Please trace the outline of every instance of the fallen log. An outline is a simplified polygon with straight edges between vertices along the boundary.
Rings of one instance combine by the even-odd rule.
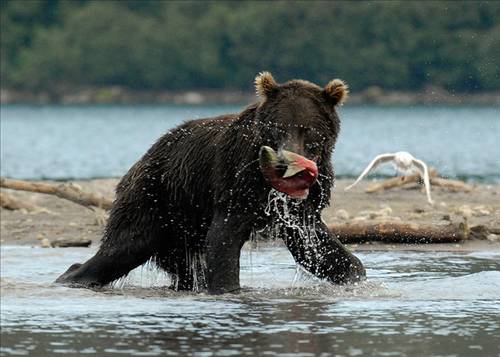
[[[373,193],[378,191],[385,190],[406,185],[412,183],[417,183],[421,181],[421,177],[419,173],[416,173],[411,175],[405,176],[396,177],[375,183],[368,186],[364,191],[368,193]],[[432,180],[437,174],[435,169],[431,168],[429,171],[429,176],[432,184]]]
[[[432,243],[451,243],[469,239],[470,229],[465,221],[458,224],[453,223],[445,225],[424,225],[413,223],[400,223],[396,222],[384,223],[362,223],[332,224],[328,226],[329,230],[343,243],[349,244],[362,243],[370,241],[374,241],[388,243],[411,243],[415,244]]]
[[[492,227],[490,228],[489,229],[489,233],[491,233],[496,235],[500,235],[500,227]]]
[[[446,188],[451,191],[454,192],[468,192],[472,191],[473,187],[472,186],[461,181],[455,180],[446,179],[435,177],[431,177],[430,180],[431,186],[436,186]]]
[[[43,209],[42,208],[27,202],[24,202],[11,196],[4,192],[0,192],[0,207],[10,210],[25,210],[28,212],[33,212],[42,211]]]
[[[57,184],[41,183],[17,180],[0,177],[0,187],[10,189],[54,195],[60,198],[88,207],[94,206],[95,207],[99,207],[108,210],[112,207],[112,201],[102,196],[96,194],[83,191],[79,186],[73,183],[65,183]]]
[[[477,225],[470,228],[470,237],[474,239],[481,240],[486,240],[489,234],[491,233],[488,228],[484,225]]]
[[[59,238],[61,239],[57,239],[50,242],[50,246],[53,247],[63,247],[61,248],[70,247],[88,247],[92,244],[92,240],[88,239],[67,239]]]

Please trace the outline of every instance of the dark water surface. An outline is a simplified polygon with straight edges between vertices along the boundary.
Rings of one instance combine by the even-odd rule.
[[[188,119],[206,117],[224,113],[238,112],[242,107],[230,106],[14,106],[3,105],[0,110],[1,144],[1,175],[17,178],[34,179],[48,178],[61,179],[75,178],[79,179],[122,176],[135,161],[140,158],[153,142],[169,129]],[[342,129],[333,161],[338,175],[352,177],[358,175],[374,156],[384,152],[408,151],[438,169],[440,173],[450,176],[485,181],[500,181],[500,107],[353,107],[347,106],[341,109]],[[390,167],[379,172],[386,175],[393,175],[394,171]]]
[[[128,278],[100,291],[68,288],[52,284],[53,280],[72,263],[85,260],[92,254],[92,249],[49,249],[9,246],[1,248],[1,355],[65,356],[95,355],[104,356],[123,355],[146,356],[172,355],[185,356],[358,356],[367,355],[390,356],[499,356],[500,349],[500,253],[375,252],[358,254],[368,269],[368,281],[355,286],[333,287],[302,275],[295,279],[295,265],[287,250],[278,245],[261,244],[258,248],[243,251],[241,279],[244,289],[242,293],[214,297],[203,294],[176,293],[164,288],[169,281],[163,274],[146,267],[136,269]]]

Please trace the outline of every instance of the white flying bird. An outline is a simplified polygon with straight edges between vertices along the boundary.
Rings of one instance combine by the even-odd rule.
[[[375,157],[356,180],[354,183],[345,188],[346,191],[350,189],[363,179],[368,173],[383,163],[392,162],[392,163],[397,171],[401,171],[405,174],[409,174],[416,169],[420,174],[424,181],[428,202],[433,205],[430,192],[430,183],[427,165],[422,160],[418,160],[409,153],[407,152],[402,151],[394,153],[387,153],[381,154]]]

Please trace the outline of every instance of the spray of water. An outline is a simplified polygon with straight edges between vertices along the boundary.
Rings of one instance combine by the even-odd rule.
[[[319,239],[316,229],[316,215],[309,212],[303,206],[303,202],[295,199],[291,199],[285,194],[273,189],[269,192],[267,205],[263,212],[268,216],[272,217],[272,223],[264,229],[266,235],[271,238],[283,237],[285,242],[289,239],[296,239],[302,242],[304,249],[304,253],[306,260],[311,261],[321,259],[320,253],[317,248],[319,243]],[[300,280],[305,277],[314,279],[316,278],[299,264],[297,264],[294,278],[292,282],[292,288]]]

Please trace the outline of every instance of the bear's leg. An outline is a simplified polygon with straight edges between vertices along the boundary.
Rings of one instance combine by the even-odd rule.
[[[177,263],[175,276],[175,280],[171,286],[174,290],[181,291],[199,291],[207,289],[206,278],[206,260],[204,255],[193,251],[187,251],[188,258]]]
[[[207,235],[207,250],[206,254],[207,274],[207,284],[208,292],[212,294],[220,294],[239,290],[240,286],[239,274],[240,272],[240,251],[245,241],[249,238],[251,231],[251,227],[243,217],[239,215],[230,216],[226,214],[216,212]]]
[[[340,284],[356,282],[365,278],[365,270],[360,260],[347,250],[337,238],[331,234],[325,225],[318,216],[314,228],[304,234],[300,234],[296,229],[288,228],[285,231],[284,241],[297,263],[314,275],[335,284]]]
[[[185,247],[163,247],[155,256],[155,260],[159,268],[165,270],[171,278],[172,283],[171,283],[170,288],[176,291],[192,291],[195,287],[195,280],[194,275],[203,274],[202,272],[194,271],[198,268],[192,258],[193,255],[187,246]]]
[[[171,288],[177,291],[190,291],[194,290],[194,281],[193,274],[188,265],[184,260],[177,268],[177,272],[174,276],[174,280],[172,282]]]
[[[134,222],[129,221],[127,222],[121,221],[121,225],[115,225],[115,217],[111,216],[106,229],[106,234],[98,251],[93,257],[83,264],[74,264],[63,274],[55,282],[86,287],[97,287],[105,285],[125,275],[135,268],[141,265],[151,258],[158,235],[153,232],[153,230],[139,232],[135,227]]]
[[[55,282],[60,283],[88,287],[99,287],[107,284],[125,275],[135,268],[146,262],[151,256],[142,252],[133,252],[122,250],[116,250],[110,251],[101,248],[93,257],[83,264],[74,264],[63,274]]]

